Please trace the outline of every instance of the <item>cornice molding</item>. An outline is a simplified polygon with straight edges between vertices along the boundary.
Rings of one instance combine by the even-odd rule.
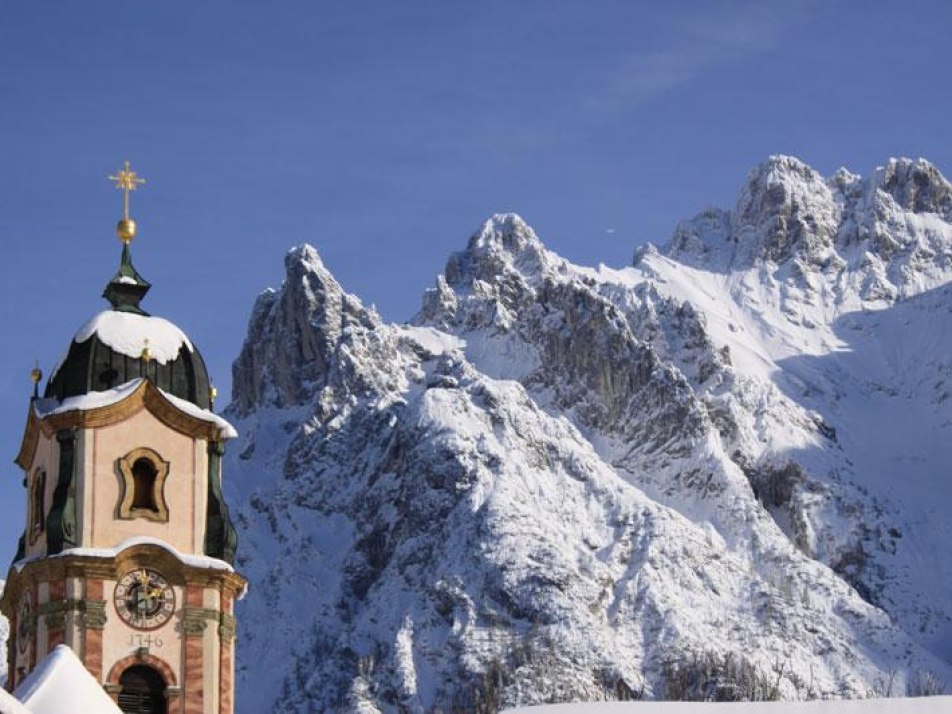
[[[165,397],[150,379],[146,378],[136,389],[119,401],[105,406],[88,409],[78,409],[54,414],[40,419],[31,405],[20,449],[15,462],[26,471],[32,464],[40,433],[50,437],[58,430],[69,428],[101,428],[122,422],[145,409],[168,427],[187,436],[200,438],[210,442],[220,441],[221,437],[221,427],[214,423],[200,419],[181,410]]]
[[[118,580],[121,575],[133,569],[147,567],[160,571],[171,584],[179,586],[191,585],[219,590],[225,596],[235,598],[243,591],[247,583],[244,577],[232,571],[184,563],[174,554],[162,546],[150,543],[143,543],[130,546],[115,556],[67,555],[44,558],[27,563],[19,569],[11,567],[0,602],[0,611],[9,617],[13,614],[23,589],[35,583],[57,581],[72,578],[100,580]]]

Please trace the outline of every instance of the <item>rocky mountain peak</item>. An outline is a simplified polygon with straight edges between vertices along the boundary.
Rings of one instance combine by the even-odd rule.
[[[518,214],[493,214],[470,239],[465,250],[452,254],[448,260],[443,274],[438,277],[436,286],[424,292],[422,311],[414,318],[415,322],[446,327],[459,322],[462,312],[469,313],[465,319],[471,324],[494,325],[496,329],[506,330],[513,322],[513,310],[526,301],[532,299],[545,276],[550,274],[553,267],[565,262],[548,252],[531,227]],[[462,304],[479,305],[479,310],[461,309]]]
[[[237,518],[243,539],[241,566],[255,584],[245,601],[236,680],[247,711],[485,711],[555,699],[676,698],[687,680],[719,698],[808,698],[913,692],[920,674],[950,681],[950,569],[922,563],[921,552],[948,552],[952,533],[932,508],[947,495],[949,363],[948,290],[931,292],[924,301],[861,303],[905,284],[922,291],[952,281],[952,271],[928,273],[952,243],[952,230],[939,216],[914,214],[915,205],[942,205],[941,183],[898,165],[878,183],[841,170],[828,181],[797,159],[777,155],[753,170],[733,211],[711,209],[680,226],[665,258],[647,249],[637,269],[577,267],[547,249],[519,216],[493,215],[450,260],[411,325],[385,325],[338,284],[310,245],[288,253],[284,285],[259,296],[235,371],[235,419],[243,439],[227,458],[231,487],[247,496]]]
[[[248,335],[233,369],[233,403],[239,414],[245,414],[259,406],[285,407],[302,403],[333,366],[338,346],[357,332],[374,328],[379,322],[377,315],[364,307],[358,298],[345,292],[323,263],[316,249],[307,243],[289,250],[285,259],[286,278],[280,291],[266,290],[256,300],[249,322]]]
[[[335,279],[326,268],[316,248],[308,243],[303,243],[293,247],[286,253],[284,263],[286,272],[290,272],[296,270],[301,270],[330,277],[331,281]]]
[[[838,208],[832,192],[820,174],[797,158],[786,156],[773,156],[752,170],[734,209],[732,219],[739,258],[750,260],[763,259],[778,263],[795,256],[801,257],[810,262],[818,262],[831,249],[839,219]]]
[[[828,183],[817,171],[795,157],[775,154],[755,167],[749,174],[733,209],[729,211],[711,207],[692,219],[679,223],[665,249],[667,255],[687,263],[723,271],[767,261],[778,264],[794,259],[817,264],[824,262],[832,248],[839,220],[840,208]]]
[[[681,263],[722,273],[740,272],[752,269],[766,271],[778,285],[785,284],[783,300],[811,304],[815,293],[824,289],[842,305],[890,303],[935,287],[952,276],[952,185],[926,160],[894,159],[865,179],[842,168],[826,179],[802,161],[788,156],[773,156],[752,170],[732,211],[711,208],[677,226],[664,252]],[[797,320],[803,306],[785,305],[784,311]]]
[[[775,154],[769,156],[748,173],[748,183],[762,183],[767,185],[779,183],[783,183],[822,180],[821,176],[810,166],[799,158],[790,155],[780,154]]]
[[[485,221],[480,230],[471,237],[467,250],[471,252],[501,250],[516,255],[530,248],[542,248],[542,244],[531,227],[526,223],[522,217],[514,213],[495,214]]]
[[[446,265],[445,276],[448,283],[453,286],[469,284],[476,280],[490,281],[503,272],[514,267],[523,272],[536,272],[545,262],[545,248],[531,227],[517,213],[493,214],[469,240],[466,250],[452,255]]]
[[[952,186],[937,168],[926,159],[891,158],[885,166],[877,169],[874,178],[874,185],[889,194],[902,209],[916,213],[933,213],[952,221]]]

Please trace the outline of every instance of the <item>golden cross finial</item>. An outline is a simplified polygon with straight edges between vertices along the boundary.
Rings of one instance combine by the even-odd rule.
[[[139,184],[144,184],[145,180],[138,177],[137,173],[130,170],[130,162],[125,160],[125,167],[119,171],[115,176],[108,176],[109,179],[116,182],[116,188],[124,191],[124,219],[129,221],[129,193],[137,189]]]

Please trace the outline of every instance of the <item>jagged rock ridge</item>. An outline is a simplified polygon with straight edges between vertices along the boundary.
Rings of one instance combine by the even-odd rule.
[[[664,253],[685,264],[720,271],[746,270],[757,263],[768,275],[781,281],[792,275],[808,290],[826,289],[834,299],[859,298],[866,302],[895,300],[944,283],[952,267],[947,227],[952,217],[952,185],[926,160],[892,159],[866,180],[842,168],[828,180],[794,157],[774,156],[752,171],[733,211],[712,208],[678,225]]]
[[[289,253],[285,285],[258,298],[235,372],[232,414],[243,436],[229,473],[240,500],[241,566],[252,578],[239,645],[239,702],[244,711],[490,711],[503,704],[670,695],[674,671],[701,660],[740,658],[759,677],[760,694],[794,697],[897,693],[924,671],[950,676],[948,578],[915,562],[917,499],[895,502],[884,482],[892,471],[862,462],[856,405],[888,409],[902,396],[932,437],[945,434],[943,384],[952,367],[934,343],[922,371],[901,378],[877,368],[877,330],[921,319],[950,319],[945,256],[950,252],[948,183],[926,162],[893,161],[868,182],[842,171],[826,181],[796,159],[776,157],[755,169],[733,213],[710,211],[678,228],[663,256],[651,247],[640,252],[635,267],[619,271],[576,267],[547,250],[521,218],[495,216],[450,260],[411,326],[388,325],[342,290],[308,245]],[[723,680],[714,684],[723,698],[752,694]],[[920,490],[935,486],[935,458],[923,467]],[[292,658],[268,657],[291,643]],[[952,542],[938,527],[932,545]],[[874,278],[890,289],[866,290]]]

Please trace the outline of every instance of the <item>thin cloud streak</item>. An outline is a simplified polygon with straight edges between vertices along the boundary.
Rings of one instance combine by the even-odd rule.
[[[780,49],[796,29],[815,16],[821,7],[819,0],[756,1],[742,0],[734,3],[718,3],[714,8],[703,4],[691,19],[674,21],[671,13],[644,17],[649,29],[647,36],[665,44],[650,49],[645,43],[607,53],[601,62],[586,69],[574,84],[578,89],[574,94],[564,93],[562,103],[546,106],[544,111],[532,111],[523,97],[515,97],[505,112],[481,112],[473,122],[472,133],[464,139],[467,146],[478,145],[486,152],[503,160],[540,154],[561,145],[573,143],[599,129],[602,124],[635,109],[659,96],[673,91],[699,77],[713,75],[725,64]]]
[[[780,46],[784,36],[807,19],[816,3],[812,0],[801,2],[750,2],[739,4],[733,12],[720,11],[717,16],[704,16],[688,21],[663,49],[650,52],[633,52],[623,63],[623,68],[614,74],[588,102],[589,109],[604,112],[615,111],[623,105],[639,104],[694,79],[714,66],[753,54],[768,52]]]

